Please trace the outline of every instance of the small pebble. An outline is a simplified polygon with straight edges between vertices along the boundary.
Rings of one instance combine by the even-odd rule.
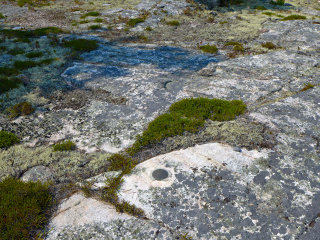
[[[237,152],[242,152],[241,148],[237,147],[233,147],[233,150]]]

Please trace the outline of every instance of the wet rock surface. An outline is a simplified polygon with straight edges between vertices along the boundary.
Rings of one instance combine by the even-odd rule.
[[[11,3],[0,5],[0,11],[6,18],[1,20],[1,28],[20,27],[30,29],[48,26],[57,26],[69,32],[60,35],[31,39],[31,44],[6,39],[0,46],[10,48],[18,46],[28,52],[42,49],[46,58],[51,56],[56,59],[52,64],[23,71],[23,86],[0,96],[2,110],[26,99],[36,107],[36,112],[10,121],[2,111],[0,115],[0,129],[14,133],[22,140],[20,144],[0,151],[0,177],[13,176],[28,180],[52,180],[57,184],[87,180],[93,182],[92,189],[96,190],[105,185],[106,177],[115,174],[107,171],[110,163],[106,161],[110,153],[118,152],[130,146],[154,118],[165,112],[172,103],[184,98],[200,96],[214,98],[243,100],[248,106],[246,114],[230,122],[207,122],[197,134],[188,133],[165,139],[152,147],[144,149],[135,157],[139,162],[131,174],[125,176],[119,192],[120,198],[143,209],[146,215],[142,218],[115,212],[115,207],[92,197],[86,198],[79,192],[61,201],[47,227],[48,239],[194,239],[319,239],[320,231],[320,166],[319,92],[320,76],[320,37],[319,10],[315,4],[303,1],[290,1],[284,6],[273,6],[267,1],[256,2],[248,8],[241,4],[222,8],[211,6],[212,1],[203,1],[204,5],[193,4],[188,1],[116,1],[79,4],[69,1],[57,1],[54,5],[31,9],[18,7]],[[100,46],[93,51],[76,55],[60,45],[62,41],[76,38],[96,39]],[[74,152],[53,152],[52,144],[69,138],[76,143],[78,150]],[[0,60],[0,67],[8,66],[16,60],[28,60],[23,54],[14,56],[2,50]],[[215,43],[219,50],[215,55],[200,52],[198,46]],[[280,21],[282,17],[292,14],[307,15],[307,20]],[[235,51],[232,46],[223,46],[228,41],[236,41],[244,45],[244,51]],[[144,17],[144,21],[133,27],[127,27],[128,19]],[[88,29],[98,17],[104,19],[99,30]],[[81,18],[82,14],[97,10],[101,16]],[[258,4],[275,14],[268,15],[254,9]],[[269,50],[260,45],[270,41],[277,47]],[[169,21],[178,21],[180,25],[170,26]],[[29,20],[38,15],[35,21]],[[89,22],[80,23],[84,19]]]

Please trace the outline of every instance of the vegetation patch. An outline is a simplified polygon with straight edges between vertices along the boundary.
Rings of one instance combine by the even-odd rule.
[[[265,42],[267,43],[262,43],[261,46],[265,48],[272,49],[276,49],[276,45],[271,42]]]
[[[34,67],[38,66],[47,65],[53,62],[56,59],[49,58],[51,59],[45,59],[38,62],[32,61],[33,60],[22,61],[18,61],[20,60],[15,61],[13,65],[18,70],[23,70]]]
[[[275,1],[271,1],[270,3],[273,5],[277,5],[281,6],[285,4],[285,0],[279,0]]]
[[[152,31],[153,30],[152,27],[148,26],[144,29],[147,31]]]
[[[179,26],[180,24],[180,22],[176,20],[172,20],[174,21],[167,21],[166,24],[170,26]]]
[[[29,52],[31,53],[27,53],[26,56],[28,58],[33,58],[42,57],[43,55],[43,53],[41,52]]]
[[[306,19],[306,17],[301,15],[290,15],[286,17],[285,16],[282,20],[281,18],[281,21],[294,20],[302,20]]]
[[[24,54],[25,52],[25,50],[21,48],[16,47],[14,48],[13,48],[7,51],[8,54],[15,56],[19,54]]]
[[[184,99],[175,103],[170,106],[169,112],[161,115],[152,121],[142,135],[138,135],[135,142],[131,148],[127,149],[127,153],[132,156],[144,147],[157,143],[166,138],[178,135],[181,135],[185,132],[189,132],[196,133],[204,124],[205,120],[209,119],[213,121],[228,121],[245,112],[246,106],[242,101],[238,100],[229,101],[217,99],[199,98],[193,98],[189,99]]]
[[[103,19],[99,18],[97,18],[93,21],[96,23],[102,23],[103,21]]]
[[[19,143],[20,140],[19,140],[15,134],[8,132],[4,131],[0,131],[0,148],[4,148],[9,147],[15,144],[15,143]],[[1,200],[1,196],[0,194],[0,198]],[[0,210],[1,212],[1,208]]]
[[[275,15],[275,13],[268,11],[266,12],[262,12],[262,14],[270,16]]]
[[[78,23],[80,24],[85,24],[91,22],[88,20],[83,20]]]
[[[260,10],[265,10],[268,9],[263,6],[256,6],[255,9]]]
[[[57,144],[55,145],[54,146],[53,151],[71,151],[76,149],[76,147],[75,142],[74,144],[71,140],[67,140],[69,141],[65,141]]]
[[[199,47],[203,52],[210,53],[212,54],[217,53],[218,49],[215,45],[204,45]]]
[[[93,12],[89,12],[81,16],[80,18],[86,18],[88,16],[98,16],[102,15],[98,12],[92,11]]]
[[[98,48],[99,45],[98,45],[97,41],[93,40],[81,39],[74,39],[76,40],[65,41],[63,44],[63,46],[67,47],[72,48],[77,51],[80,51],[89,52]]]
[[[314,84],[310,83],[306,84],[304,84],[304,88],[303,88],[299,91],[301,92],[305,91],[311,88],[314,88],[315,87]]]
[[[99,25],[92,25],[88,27],[88,29],[93,30],[101,29],[101,26]]]
[[[136,161],[129,157],[127,157],[121,154],[114,154],[108,158],[108,161],[110,161],[110,164],[109,171],[116,171],[121,170],[123,174],[129,174],[134,167],[137,163]]]
[[[0,94],[10,91],[12,89],[20,87],[20,85],[22,82],[19,78],[15,77],[16,78],[9,78],[5,76],[2,76],[0,75]],[[1,74],[1,68],[0,70],[0,74]]]
[[[125,212],[139,217],[145,215],[144,211],[142,209],[138,208],[131,204],[125,201],[119,201],[118,192],[123,181],[123,174],[121,174],[121,175],[117,177],[112,179],[108,179],[106,182],[108,187],[103,188],[103,193],[101,197],[101,199],[109,202],[115,206],[117,211],[120,212]]]
[[[244,48],[242,44],[238,42],[229,42],[223,45],[226,46],[233,46],[233,50],[236,51],[244,51]]]
[[[0,15],[0,19],[4,19],[5,17],[1,12]]]
[[[64,33],[62,32],[64,31],[59,28],[53,27],[47,27],[45,28],[40,28],[33,30],[24,31],[22,30],[18,30],[4,29],[0,30],[0,35],[1,33],[4,37],[11,38],[15,38],[22,39],[32,37],[37,37],[52,34]]]
[[[6,109],[4,112],[8,115],[8,117],[12,119],[16,118],[20,116],[28,115],[34,112],[34,108],[32,107],[31,103],[27,102],[22,102],[20,103],[19,103]]]
[[[135,27],[137,24],[146,21],[142,18],[132,18],[134,19],[131,19],[125,24],[130,27]]]
[[[49,184],[43,184],[40,182],[25,182],[9,177],[0,182],[0,239],[6,240],[17,239],[30,239],[32,230],[42,227],[46,222],[46,218],[43,212],[51,205],[52,199],[49,190]]]

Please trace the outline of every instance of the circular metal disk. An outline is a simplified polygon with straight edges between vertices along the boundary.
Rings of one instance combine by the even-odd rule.
[[[153,170],[152,177],[156,180],[162,180],[166,179],[169,175],[167,171],[163,169],[158,169],[154,171]]]

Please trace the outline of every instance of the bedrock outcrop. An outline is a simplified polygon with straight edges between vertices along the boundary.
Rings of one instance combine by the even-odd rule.
[[[0,151],[0,179],[9,176],[20,177],[24,180],[52,180],[58,185],[63,183],[93,181],[93,192],[105,185],[106,176],[117,176],[118,172],[108,172],[108,156],[130,146],[154,118],[166,111],[171,104],[181,99],[200,96],[230,100],[239,99],[247,103],[247,113],[229,122],[206,122],[201,132],[168,138],[138,156],[139,163],[130,175],[125,175],[119,193],[119,198],[144,209],[145,216],[139,217],[116,212],[115,207],[94,196],[86,198],[80,191],[62,200],[46,227],[47,239],[253,239],[319,239],[320,231],[320,156],[320,107],[320,36],[319,11],[313,3],[291,1],[289,6],[273,6],[264,0],[251,4],[248,10],[243,4],[207,11],[205,5],[196,6],[188,1],[147,1],[99,2],[82,6],[67,2],[35,9],[43,18],[38,22],[25,21],[33,10],[8,6],[3,26],[11,29],[15,27],[34,28],[36,23],[43,27],[55,20],[44,11],[60,13],[61,27],[71,32],[57,35],[55,47],[48,37],[32,39],[30,44],[7,39],[0,45],[10,48],[17,45],[29,52],[36,49],[36,40],[46,55],[60,59],[45,67],[36,67],[23,72],[24,84],[21,88],[10,91],[2,103],[5,108],[23,100],[31,101],[37,109],[33,114],[11,120],[0,114],[0,129],[16,133],[21,140],[20,144]],[[84,38],[97,41],[99,45],[96,50],[82,54],[75,59],[69,51],[59,45],[65,40]],[[90,11],[94,6],[104,20],[98,31],[87,30],[97,17],[89,17],[87,23],[70,25],[71,21],[79,21],[81,15]],[[53,152],[51,145],[65,139],[75,141],[78,150],[73,152]],[[0,58],[0,65],[4,66],[17,60],[27,60],[23,54],[16,56],[3,52]],[[128,29],[124,19],[135,18],[149,11],[144,22]],[[214,43],[219,47],[216,54],[202,53],[197,46]],[[281,14],[305,14],[307,20],[281,21]],[[243,45],[244,51],[234,51],[232,46],[223,46],[228,41],[236,41]],[[254,9],[257,4],[265,6],[275,14],[267,15]],[[277,47],[273,49],[262,48],[261,43],[271,42]],[[171,26],[166,23],[173,20],[181,22],[179,26]],[[62,9],[67,6],[76,11]],[[151,31],[144,30],[150,25]]]

